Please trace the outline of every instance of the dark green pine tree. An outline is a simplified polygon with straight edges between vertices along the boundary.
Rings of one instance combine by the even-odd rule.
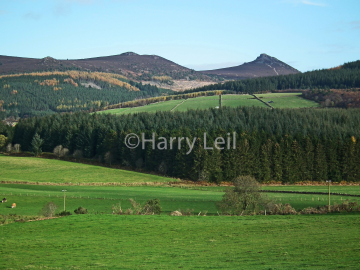
[[[275,143],[273,148],[272,165],[272,179],[277,182],[282,181],[282,177],[283,173],[282,170],[282,158],[283,154],[282,153],[282,149],[278,143]]]
[[[314,147],[310,138],[308,137],[307,136],[305,140],[304,153],[304,160],[305,164],[304,179],[306,181],[312,181],[315,179],[314,162]]]
[[[260,158],[260,166],[259,180],[264,183],[269,182],[271,179],[271,149],[272,143],[269,139],[267,143],[262,145],[261,147]]]
[[[316,181],[323,181],[327,180],[328,174],[328,169],[326,157],[323,145],[319,142],[316,146],[315,148],[314,165],[315,176],[314,179]]]

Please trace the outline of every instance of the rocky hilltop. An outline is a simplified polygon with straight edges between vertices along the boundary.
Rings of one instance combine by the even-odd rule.
[[[226,68],[212,70],[200,71],[206,75],[215,75],[223,77],[227,79],[244,79],[260,77],[282,75],[295,74],[301,72],[287,64],[281,61],[276,58],[263,53],[258,56],[254,61],[242,64],[242,65]]]

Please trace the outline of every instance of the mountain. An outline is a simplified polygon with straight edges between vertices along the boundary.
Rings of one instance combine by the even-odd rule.
[[[5,56],[0,56],[0,74],[23,73],[42,71],[47,71],[60,70],[58,71],[72,70],[91,71],[113,73],[124,75],[129,78],[140,81],[163,80],[192,80],[213,81],[207,75],[179,65],[162,57],[155,55],[141,55],[131,52],[127,52],[119,55],[82,59],[72,60],[58,60],[51,57],[47,57],[40,59]],[[170,78],[161,78],[162,76]]]
[[[300,73],[299,71],[283,62],[274,57],[272,57],[266,54],[261,54],[261,55],[254,60],[254,61],[237,66],[226,68],[211,70],[202,71],[200,72],[206,75],[215,75],[220,76],[226,79],[244,79],[260,77],[272,76],[293,74]]]

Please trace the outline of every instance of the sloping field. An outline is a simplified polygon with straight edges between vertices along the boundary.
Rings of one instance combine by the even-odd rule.
[[[105,183],[110,182],[125,183],[148,182],[163,182],[176,181],[172,179],[149,174],[140,173],[129,171],[102,167],[63,161],[29,157],[17,157],[0,155],[0,181],[8,181],[37,182],[46,183],[50,182],[55,183]]]
[[[174,110],[172,111],[186,111],[190,109],[204,109],[215,108],[219,106],[219,96],[203,96],[205,97],[190,98],[186,100],[172,100],[148,105],[140,107],[115,109],[103,111],[99,113],[123,114],[145,112],[168,111]],[[271,101],[271,106],[275,108],[304,108],[317,107],[320,105],[313,101],[307,100],[300,97],[301,93],[270,93],[266,94],[256,94],[259,98],[266,102]],[[222,106],[234,107],[245,106],[251,106],[268,107],[267,105],[250,95],[222,95]]]
[[[182,217],[158,216],[79,215],[41,221],[8,224],[0,227],[0,240],[1,268],[8,269],[340,269],[358,269],[360,263],[358,238],[360,238],[360,215],[345,215],[334,214],[314,216],[264,216],[230,217],[224,216],[204,217],[192,216]]]
[[[261,94],[255,95],[259,98],[266,102],[270,102],[271,106],[275,108],[300,108],[315,107],[319,107],[319,104],[313,101],[305,99],[301,97],[300,97],[298,93],[269,93],[271,94],[267,94],[263,95]]]

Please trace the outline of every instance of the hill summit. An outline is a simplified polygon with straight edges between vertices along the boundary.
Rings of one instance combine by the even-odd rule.
[[[272,76],[293,74],[300,73],[299,71],[287,64],[281,61],[274,57],[268,55],[262,52],[254,61],[242,64],[242,65],[226,68],[212,70],[200,71],[204,74],[209,75],[216,75],[221,76],[227,79],[245,79],[259,77]]]

